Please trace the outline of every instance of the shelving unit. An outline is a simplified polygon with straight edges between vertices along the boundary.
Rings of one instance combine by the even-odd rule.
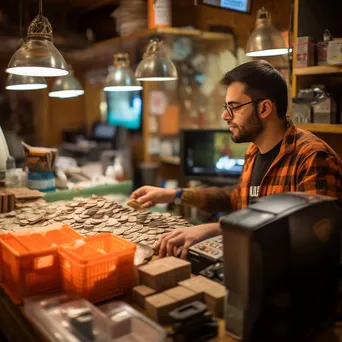
[[[295,0],[294,5],[294,35],[293,39],[294,43],[293,52],[293,61],[292,84],[292,97],[296,96],[299,88],[304,88],[313,84],[322,83],[326,83],[334,87],[339,88],[342,83],[342,66],[332,66],[328,65],[322,66],[314,66],[310,67],[296,68],[296,60],[297,50],[295,42],[297,41],[298,34],[299,16],[299,0]],[[325,124],[309,123],[307,124],[296,124],[298,127],[315,133],[323,139],[342,157],[342,124]]]
[[[128,51],[132,48],[135,50],[138,44],[146,44],[149,38],[157,35],[165,39],[170,39],[177,37],[186,37],[198,41],[210,44],[208,43],[215,41],[227,41],[227,44],[233,44],[233,37],[229,34],[203,31],[195,29],[179,28],[169,27],[171,28],[164,28],[144,29],[123,37],[118,37],[102,41],[94,44],[88,48],[76,51],[63,53],[68,60],[76,60],[80,63],[86,63],[95,60],[99,65],[104,59],[107,63],[111,63],[112,54],[123,50]]]
[[[297,127],[302,129],[317,133],[325,133],[342,134],[342,124],[321,124],[309,123],[307,124],[296,124]]]
[[[295,68],[294,71],[294,75],[298,76],[315,75],[335,74],[342,73],[342,66],[311,66],[313,67]]]

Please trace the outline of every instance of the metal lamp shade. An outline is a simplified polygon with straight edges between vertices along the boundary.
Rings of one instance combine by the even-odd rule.
[[[62,77],[57,78],[53,85],[52,90],[49,94],[49,97],[58,98],[62,99],[67,98],[77,97],[83,95],[84,91],[80,83],[74,76],[72,72],[69,75]]]
[[[177,80],[178,77],[177,70],[173,62],[165,56],[163,50],[162,46],[162,42],[157,40],[151,40],[144,55],[143,60],[139,64],[135,72],[135,78],[140,81],[166,81]]]
[[[268,11],[263,8],[258,11],[256,23],[256,27],[250,36],[247,43],[246,51],[246,55],[251,57],[274,56],[288,54],[288,48],[287,48],[283,37],[279,31],[271,24],[271,17]]]
[[[36,90],[43,89],[47,88],[47,84],[44,78],[43,77],[25,76],[20,75],[10,74],[7,79],[6,89],[9,90]]]
[[[135,80],[133,72],[129,66],[122,66],[118,65],[113,67],[107,76],[105,84],[104,91],[135,91],[143,89],[139,82]]]
[[[13,55],[8,65],[7,72],[11,74],[30,76],[53,77],[66,75],[68,74],[67,65],[61,53],[57,50],[52,41],[52,28],[47,18],[43,17],[42,15],[38,15],[31,23],[29,27],[26,41]]]

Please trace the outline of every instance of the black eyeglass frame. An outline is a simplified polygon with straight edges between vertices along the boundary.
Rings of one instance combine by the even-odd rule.
[[[228,113],[231,120],[234,118],[234,113],[233,111],[237,109],[252,103],[258,103],[267,99],[263,98],[259,98],[261,99],[257,99],[241,104],[234,107],[230,107],[227,103],[224,103],[223,106],[224,110]]]

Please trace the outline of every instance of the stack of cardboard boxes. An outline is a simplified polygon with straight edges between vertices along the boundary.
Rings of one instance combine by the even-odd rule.
[[[133,298],[138,305],[145,309],[148,315],[160,324],[170,324],[169,313],[173,310],[184,305],[197,300],[202,301],[207,305],[209,311],[216,316],[223,317],[224,300],[226,293],[225,287],[218,283],[201,276],[191,277],[191,266],[189,262],[173,257],[169,257],[153,261],[146,265],[142,266],[138,269],[140,285],[133,288]]]

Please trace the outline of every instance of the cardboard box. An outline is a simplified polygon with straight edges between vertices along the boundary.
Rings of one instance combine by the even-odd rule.
[[[207,306],[209,311],[214,315],[221,318],[224,316],[224,305],[225,297],[227,292],[226,287],[216,282],[202,276],[196,276],[184,281],[179,282],[179,285],[199,294],[202,296],[202,300]]]
[[[190,271],[191,266],[189,262],[173,257],[169,257],[160,259],[153,261],[146,265],[142,266],[138,268],[140,284],[147,286],[158,292],[177,286],[178,282],[183,280],[189,278],[191,274]]]
[[[316,42],[315,41],[312,37],[308,36],[304,36],[302,37],[298,37],[297,40],[297,49],[296,64],[296,68],[312,66],[315,65],[315,46]]]
[[[133,299],[137,305],[138,305],[142,308],[145,308],[145,299],[149,296],[156,294],[156,291],[144,285],[137,285],[139,286],[135,286],[132,291],[132,295]]]
[[[163,292],[166,295],[172,298],[177,301],[177,307],[180,307],[187,304],[198,300],[200,301],[202,297],[200,293],[196,293],[186,288],[181,286],[177,286],[177,287],[172,288]]]
[[[176,300],[168,296],[163,293],[159,293],[148,297],[145,300],[145,309],[148,316],[152,319],[161,324],[169,324],[171,320],[169,317],[169,313],[173,310],[179,306]]]

